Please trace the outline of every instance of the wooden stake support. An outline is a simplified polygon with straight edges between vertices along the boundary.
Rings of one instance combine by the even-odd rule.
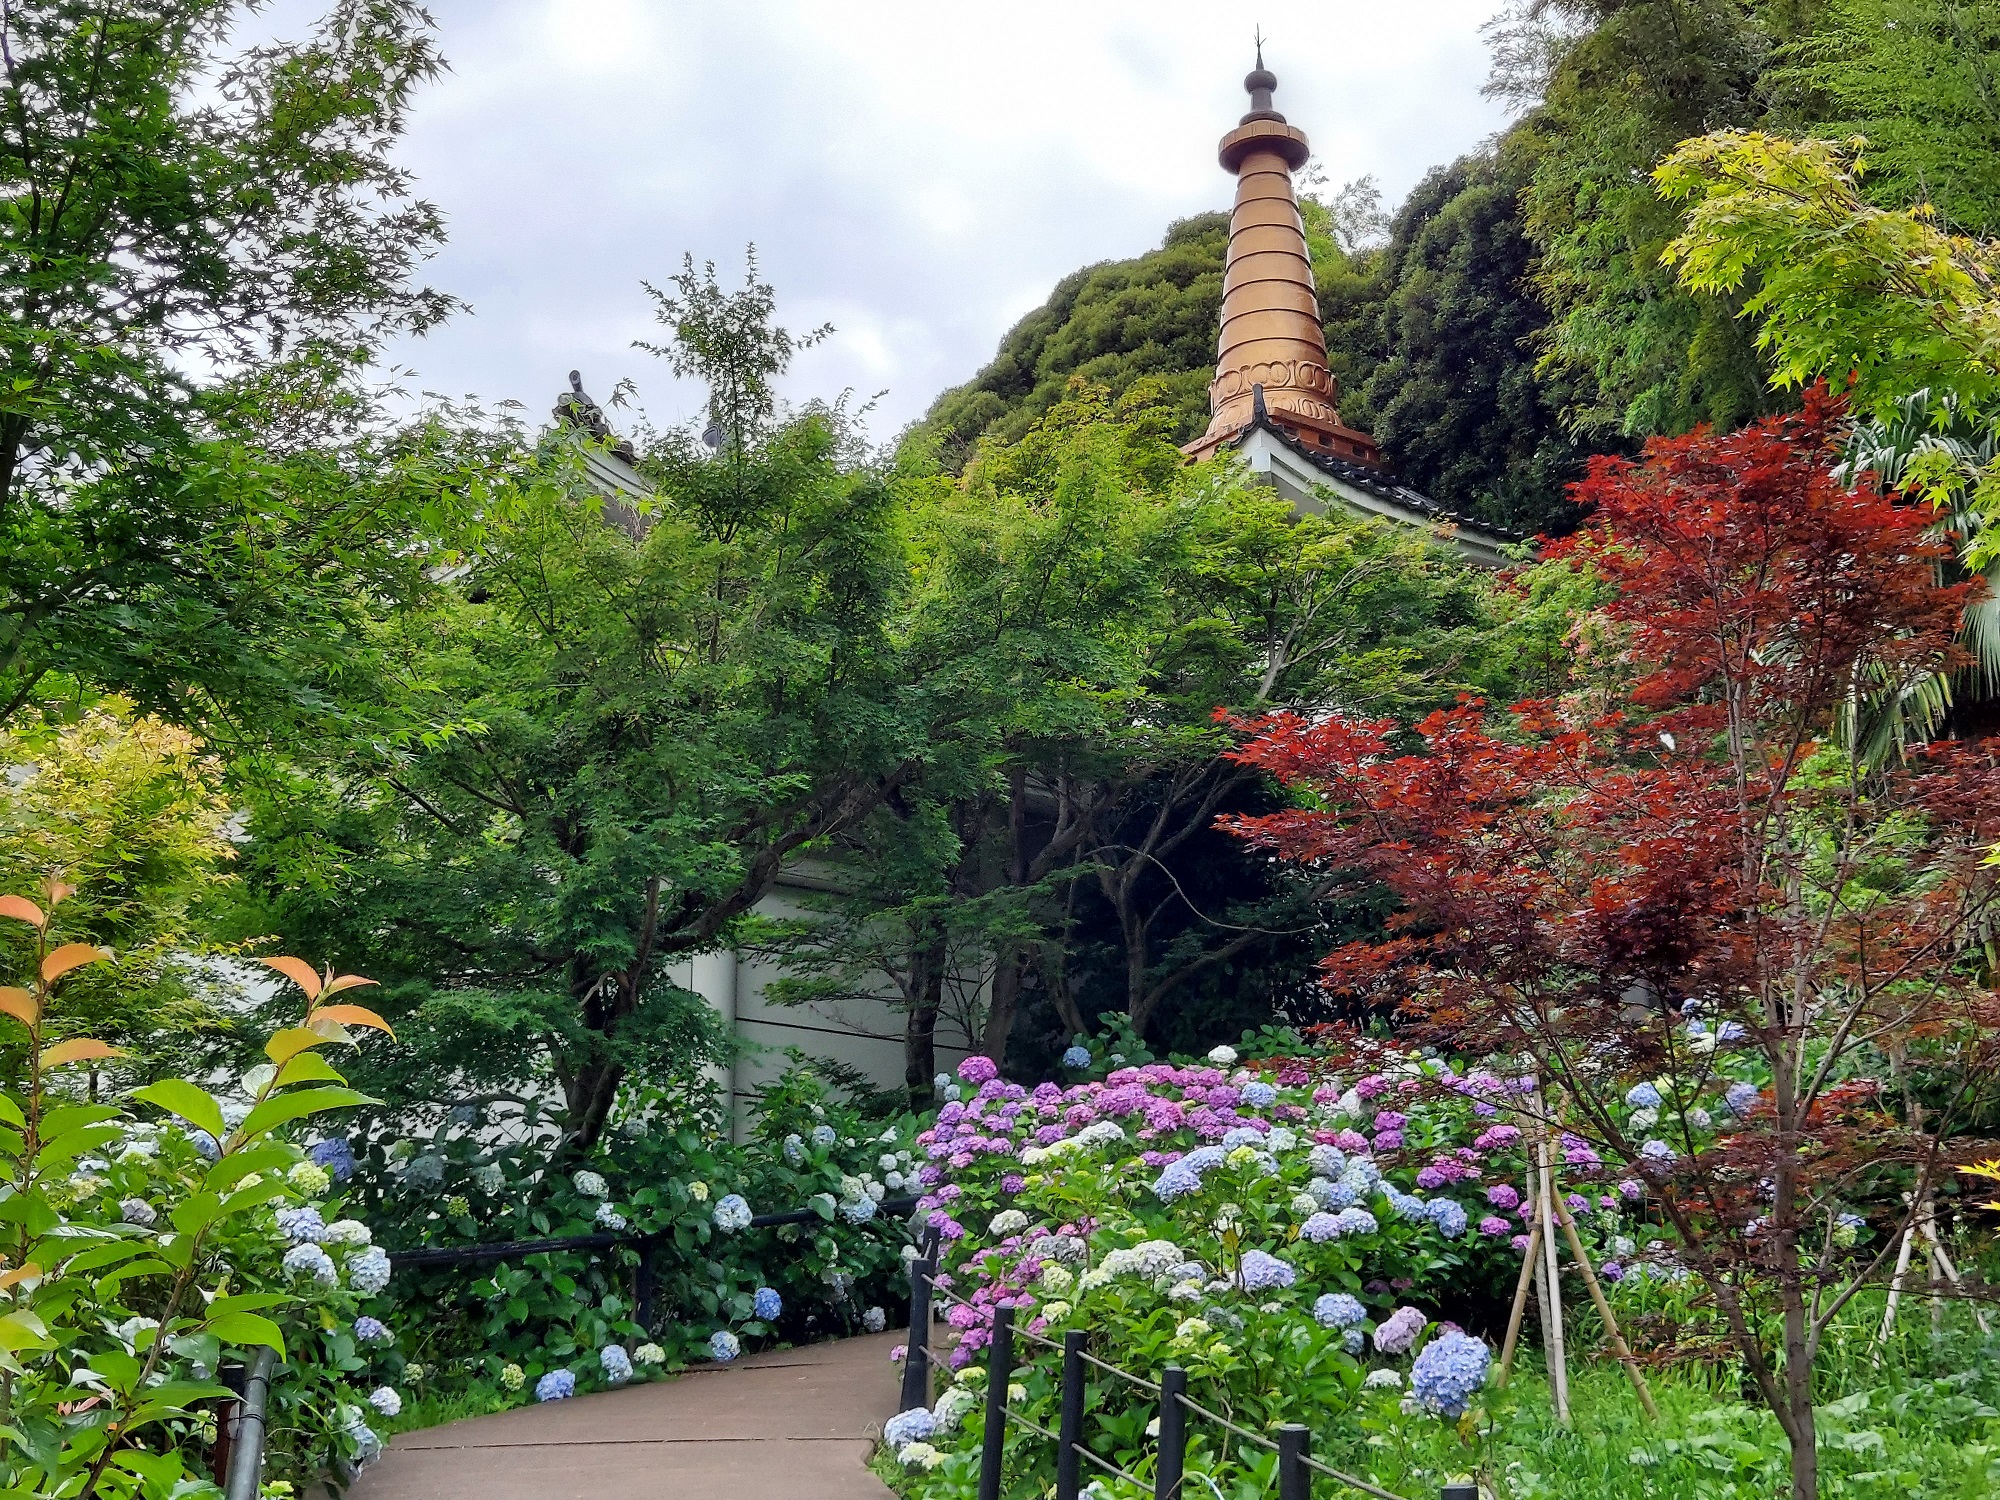
[[[1534,1162],[1529,1181],[1529,1206],[1532,1223],[1514,1296],[1495,1386],[1504,1389],[1510,1378],[1531,1285],[1538,1295],[1544,1330],[1544,1347],[1558,1419],[1565,1427],[1570,1424],[1566,1358],[1555,1229],[1559,1224],[1615,1354],[1627,1372],[1648,1419],[1658,1421],[1657,1406],[1637,1360],[1624,1338],[1579,1235],[1573,1216],[1559,1197],[1553,1160],[1553,1122],[1545,1117],[1537,1133]]]

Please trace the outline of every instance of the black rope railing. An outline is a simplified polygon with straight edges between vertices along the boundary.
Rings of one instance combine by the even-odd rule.
[[[1152,1490],[1155,1500],[1182,1500],[1190,1415],[1213,1424],[1250,1444],[1278,1455],[1278,1500],[1309,1500],[1313,1473],[1378,1500],[1405,1498],[1311,1456],[1311,1431],[1304,1424],[1286,1423],[1269,1436],[1250,1430],[1188,1397],[1186,1370],[1169,1363],[1157,1383],[1087,1353],[1085,1332],[1065,1331],[1060,1345],[1027,1329],[1015,1329],[1013,1307],[993,1308],[986,1380],[986,1418],[982,1446],[978,1500],[1000,1500],[1007,1430],[1010,1425],[1057,1444],[1055,1500],[1079,1500],[1083,1462],[1144,1488],[1145,1480],[1091,1450],[1085,1441],[1086,1370],[1092,1367],[1159,1398]],[[975,1306],[939,1282],[936,1238],[928,1237],[911,1266],[910,1336],[905,1356],[902,1409],[928,1405],[931,1354],[928,1343],[933,1298],[968,1308]],[[1014,1371],[1016,1338],[1061,1353],[1059,1430],[1053,1432],[1010,1408],[1008,1389]],[[1440,1500],[1478,1500],[1475,1484],[1445,1484]]]

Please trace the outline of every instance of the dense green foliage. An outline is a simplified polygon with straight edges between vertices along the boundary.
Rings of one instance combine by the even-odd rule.
[[[0,15],[8,66],[0,86],[0,176],[10,185],[0,225],[0,695],[0,716],[80,684],[117,686],[141,703],[193,714],[284,702],[299,657],[345,626],[357,582],[396,592],[411,585],[417,560],[403,544],[458,485],[458,463],[438,460],[427,437],[395,441],[380,429],[358,371],[390,332],[427,327],[455,304],[410,279],[440,238],[440,219],[390,157],[415,89],[441,66],[422,10],[401,0],[346,0],[306,41],[230,53],[230,32],[249,8],[238,0],[155,0],[109,7],[72,0],[32,0]]]
[[[1563,487],[1581,476],[1583,445],[1566,428],[1563,389],[1576,383],[1536,372],[1539,343],[1549,319],[1530,282],[1534,253],[1517,205],[1526,183],[1526,153],[1510,145],[1437,168],[1418,185],[1396,217],[1377,272],[1386,289],[1379,311],[1381,361],[1374,366],[1351,415],[1369,422],[1399,475],[1447,507],[1532,534],[1559,520]]]
[[[1135,258],[1086,268],[1060,281],[1044,305],[1029,314],[1005,336],[993,360],[968,383],[940,396],[915,434],[954,470],[963,465],[981,436],[1016,439],[1061,398],[1073,376],[1104,386],[1120,398],[1139,380],[1154,376],[1172,405],[1171,438],[1184,443],[1207,425],[1207,384],[1212,373],[1228,232],[1227,214],[1210,213],[1171,225],[1161,247]]]

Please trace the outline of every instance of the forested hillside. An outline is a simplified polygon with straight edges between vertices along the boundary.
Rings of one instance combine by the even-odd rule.
[[[1885,208],[1929,200],[1952,229],[1988,236],[2000,228],[2000,7],[1952,0],[1519,0],[1488,29],[1494,56],[1489,91],[1517,105],[1518,119],[1491,147],[1432,171],[1394,215],[1386,239],[1342,245],[1330,204],[1303,201],[1342,415],[1376,434],[1397,473],[1450,507],[1519,528],[1556,522],[1585,452],[1633,449],[1643,437],[1738,423],[1780,404],[1737,296],[1691,294],[1660,260],[1679,220],[1647,174],[1681,139],[1726,127],[1870,139],[1865,190]],[[1144,376],[1164,383],[1183,440],[1204,427],[1227,234],[1221,212],[1176,223],[1157,251],[1075,272],[1004,338],[994,360],[965,385],[944,393],[914,433],[957,470],[983,435],[1014,440],[1080,375],[1120,395]],[[1310,105],[1294,100],[1293,115],[1310,128]]]

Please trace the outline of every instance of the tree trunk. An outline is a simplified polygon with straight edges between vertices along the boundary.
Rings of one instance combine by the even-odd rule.
[[[1005,945],[997,956],[987,1020],[981,1050],[997,1063],[1004,1063],[1004,1057],[1018,1005],[1021,983],[1021,964],[1017,946],[1010,943]]]
[[[932,1098],[934,1078],[936,1074],[935,1029],[941,1008],[947,950],[943,936],[938,936],[922,953],[923,972],[916,1000],[907,1013],[905,1045],[906,1056],[905,1080],[913,1105],[922,1106]]]

